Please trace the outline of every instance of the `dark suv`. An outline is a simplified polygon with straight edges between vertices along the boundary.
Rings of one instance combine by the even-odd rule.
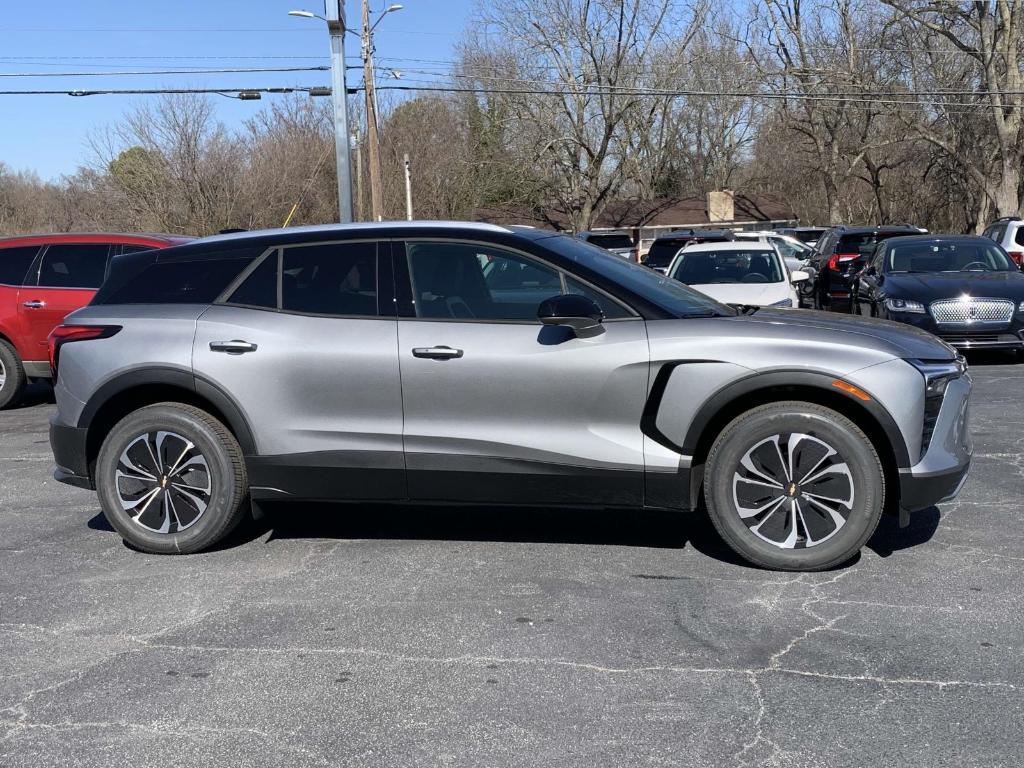
[[[851,279],[863,269],[878,243],[892,237],[918,235],[927,231],[917,227],[905,225],[864,226],[854,227],[841,226],[830,229],[820,238],[815,249],[816,253],[814,258],[817,272],[814,300],[814,308],[846,312],[851,310]]]
[[[735,240],[734,234],[727,230],[701,230],[686,229],[673,231],[660,236],[654,240],[647,254],[643,259],[643,265],[665,274],[672,261],[681,249],[691,244],[725,242]]]

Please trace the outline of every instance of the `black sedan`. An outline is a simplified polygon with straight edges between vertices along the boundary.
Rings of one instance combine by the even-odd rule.
[[[889,319],[911,324],[935,334],[954,346],[964,349],[1024,349],[1024,276],[1002,248],[989,239],[975,236],[925,235],[889,239],[878,245],[867,265],[852,281],[852,313]]]

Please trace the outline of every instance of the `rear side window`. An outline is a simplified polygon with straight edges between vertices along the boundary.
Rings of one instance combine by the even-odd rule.
[[[593,235],[587,236],[587,240],[593,244],[606,249],[628,249],[633,247],[632,239],[628,235],[620,234],[613,234]]]
[[[377,284],[377,244],[373,242],[352,242],[289,247],[283,250],[281,273],[281,310],[286,311],[322,315],[369,317],[378,317]]]
[[[56,244],[48,247],[43,255],[38,281],[38,286],[96,289],[102,285],[105,276],[110,248],[109,244]]]
[[[128,281],[102,296],[102,300],[94,300],[94,304],[211,304],[228,286],[257,257],[257,253],[236,251],[221,253],[209,253],[190,260],[179,260],[151,263]]]
[[[29,247],[14,247],[0,249],[0,284],[7,285],[23,285],[28,270],[39,249],[37,245]]]
[[[1018,226],[1015,231],[1014,238],[1014,242],[1018,245],[1024,245],[1024,226]],[[996,241],[999,242],[999,240]]]

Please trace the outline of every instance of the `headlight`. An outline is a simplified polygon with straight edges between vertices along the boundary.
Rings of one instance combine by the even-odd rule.
[[[934,398],[941,398],[949,382],[961,377],[967,369],[966,361],[961,355],[951,361],[907,360],[920,371],[925,381],[925,394],[926,400]]]
[[[790,308],[794,307],[792,298],[788,298],[783,300],[775,302],[767,306],[774,307]]]
[[[925,313],[925,308],[923,304],[919,302],[905,299],[893,298],[889,298],[885,300],[885,307],[890,311],[908,313]]]

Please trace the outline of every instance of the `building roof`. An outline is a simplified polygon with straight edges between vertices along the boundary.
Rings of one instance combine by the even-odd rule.
[[[645,227],[719,223],[709,221],[707,197],[665,198],[645,200],[617,200],[610,203],[594,224],[592,228],[613,228],[625,229]],[[569,216],[556,205],[546,206],[504,205],[477,208],[472,215],[472,219],[500,224],[525,224],[557,230],[571,229]],[[791,207],[777,200],[763,196],[754,197],[737,193],[734,197],[734,221],[747,221],[797,220]]]

